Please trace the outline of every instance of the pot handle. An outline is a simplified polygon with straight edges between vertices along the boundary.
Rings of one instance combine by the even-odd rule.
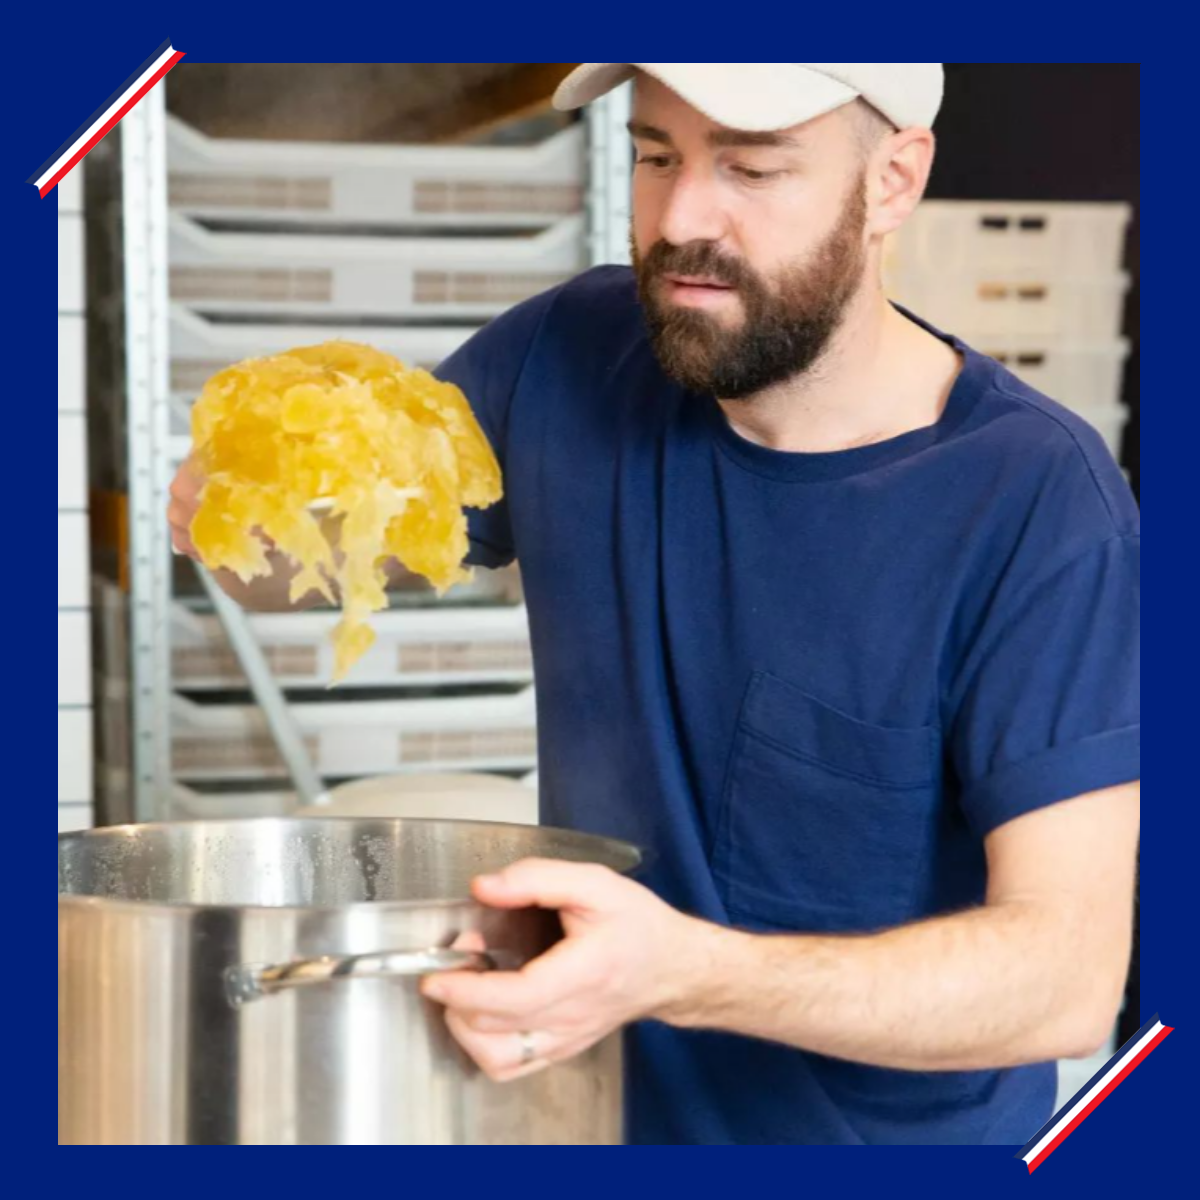
[[[232,968],[225,975],[226,993],[235,1008],[274,994],[353,979],[394,979],[417,978],[436,973],[456,971],[487,971],[508,968],[500,961],[501,955],[436,948],[414,951],[390,951],[358,956],[326,957],[274,965],[243,966]]]

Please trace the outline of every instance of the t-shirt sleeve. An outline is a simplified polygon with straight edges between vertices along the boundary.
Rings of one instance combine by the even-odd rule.
[[[1140,536],[1127,534],[1093,545],[1012,596],[997,596],[961,675],[947,749],[961,785],[961,802],[971,826],[983,837],[1017,817],[1067,799],[1140,780]]]
[[[516,561],[517,551],[508,497],[509,430],[513,405],[526,364],[544,320],[557,293],[549,292],[514,308],[478,332],[434,372],[437,377],[462,389],[500,464],[505,483],[505,499],[486,510],[468,509],[468,529],[471,545],[466,563],[495,570]]]

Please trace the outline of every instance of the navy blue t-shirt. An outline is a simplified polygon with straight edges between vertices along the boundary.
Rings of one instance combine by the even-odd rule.
[[[651,851],[644,881],[673,906],[713,921],[766,932],[852,933],[884,929],[977,905],[986,897],[985,837],[1007,822],[1044,806],[1139,778],[1139,514],[1128,486],[1097,432],[980,353],[918,321],[965,355],[965,366],[938,425],[845,453],[782,453],[741,439],[712,397],[690,394],[666,378],[652,353],[630,271],[604,267],[510,312],[481,332],[441,369],[469,397],[505,469],[506,502],[472,518],[473,562],[493,568],[519,559],[531,621],[538,694],[541,805],[544,823],[624,838]],[[1055,1065],[982,1073],[918,1074],[838,1062],[774,1044],[647,1023],[629,1031],[630,1144],[1022,1144],[1052,1115]]]

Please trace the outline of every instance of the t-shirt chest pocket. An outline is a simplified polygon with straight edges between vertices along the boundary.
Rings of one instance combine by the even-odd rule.
[[[759,673],[752,678],[737,728],[712,865],[731,917],[738,925],[809,932],[863,932],[902,923],[918,915],[918,892],[937,821],[940,792],[940,736],[935,728],[896,728],[864,724],[820,702],[796,686],[769,674]]]

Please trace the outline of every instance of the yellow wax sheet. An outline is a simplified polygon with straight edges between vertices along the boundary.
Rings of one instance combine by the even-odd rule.
[[[211,569],[227,569],[247,583],[271,572],[267,551],[271,543],[301,568],[291,588],[294,603],[315,590],[344,609],[335,634],[335,682],[340,681],[375,641],[369,616],[387,607],[385,563],[394,558],[442,592],[472,576],[462,565],[468,550],[465,508],[486,508],[502,499],[501,473],[497,460],[462,391],[371,347],[348,342],[332,342],[233,365],[208,381],[193,410],[193,435],[198,463],[207,478],[191,533],[202,561]]]

